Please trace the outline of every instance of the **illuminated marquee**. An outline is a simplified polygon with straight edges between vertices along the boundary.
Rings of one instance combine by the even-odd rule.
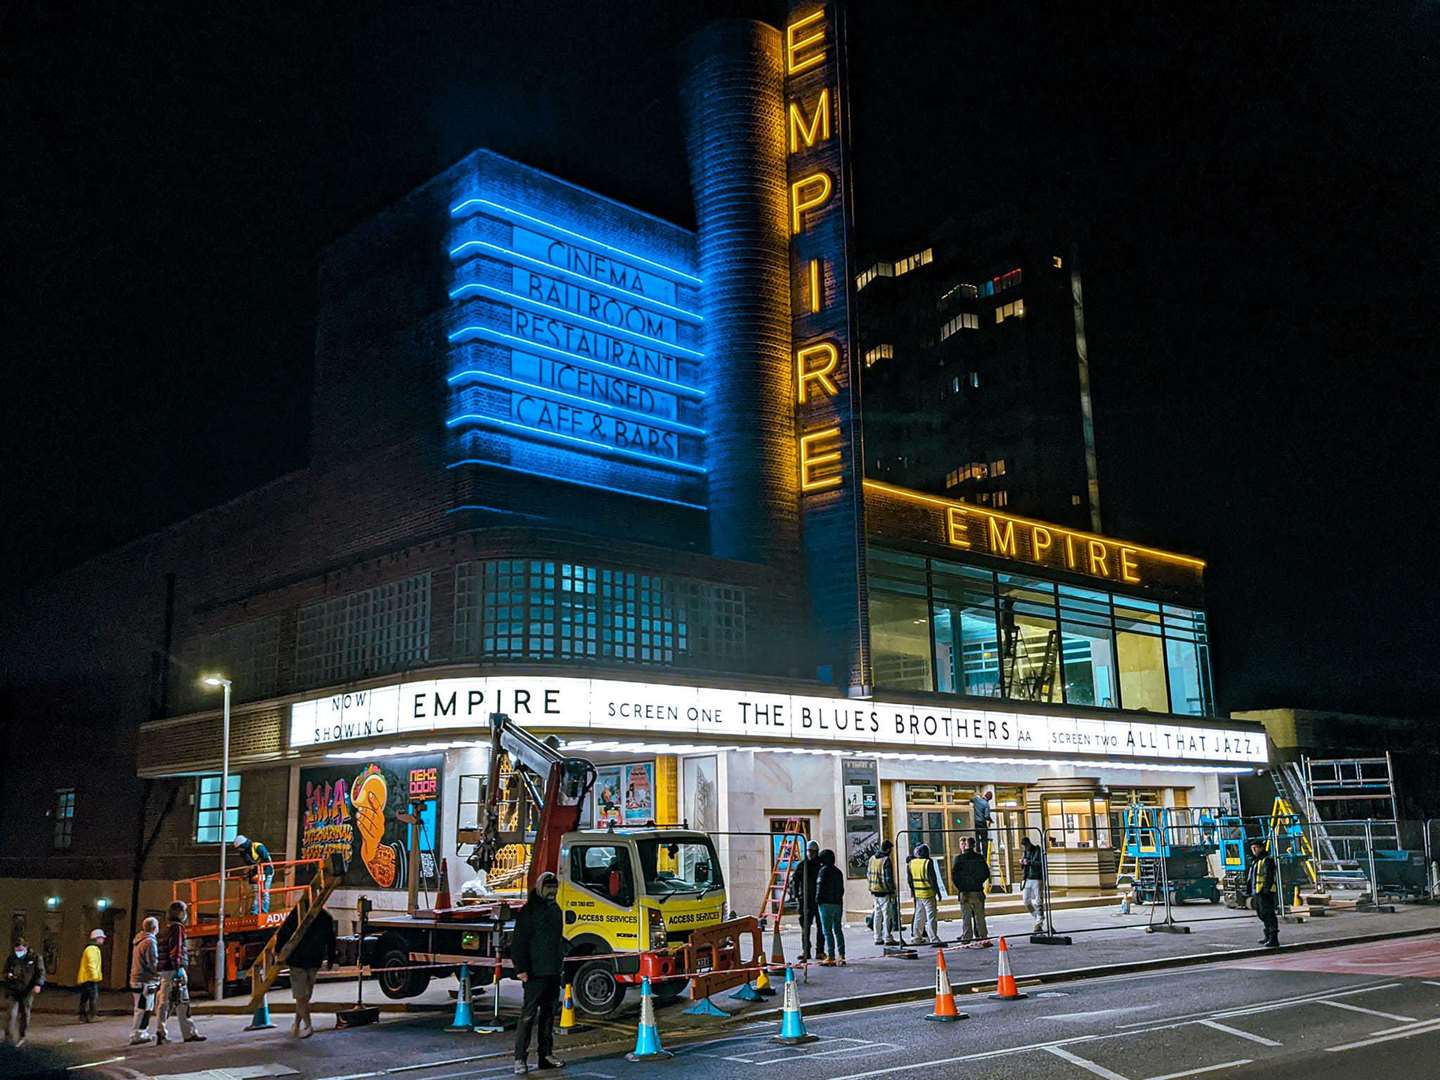
[[[1264,765],[1268,747],[1261,725],[1230,721],[1208,726],[1189,720],[1139,719],[1117,714],[1082,717],[977,708],[959,708],[583,678],[504,676],[420,681],[349,692],[292,704],[289,747],[325,747],[374,737],[416,737],[484,731],[492,712],[504,712],[524,724],[540,729],[588,733],[657,734],[793,742],[797,748],[908,748],[935,751],[980,751],[1055,758],[1083,755],[1135,761],[1164,760],[1214,766]]]
[[[600,239],[579,222],[521,204],[512,196],[481,192],[452,205],[451,367],[451,410],[446,419],[457,453],[453,467],[482,464],[704,509],[704,431],[699,367],[703,363],[697,277],[687,271]]]

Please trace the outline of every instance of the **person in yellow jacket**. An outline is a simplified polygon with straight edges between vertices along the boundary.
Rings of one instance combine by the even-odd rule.
[[[912,935],[918,944],[943,945],[938,928],[938,901],[941,890],[928,845],[922,844],[914,849],[914,854],[907,864],[907,874],[914,902],[914,912],[912,920]]]
[[[101,947],[106,939],[105,931],[96,928],[90,935],[90,944],[82,951],[77,977],[77,984],[80,990],[79,1019],[87,1023],[96,1021],[98,1017],[99,991],[103,978],[103,961]]]

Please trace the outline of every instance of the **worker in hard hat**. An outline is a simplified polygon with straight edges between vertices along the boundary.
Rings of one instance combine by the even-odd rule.
[[[98,1018],[100,988],[103,980],[103,964],[102,947],[106,940],[105,931],[97,928],[91,932],[89,944],[82,950],[77,977],[77,984],[79,991],[79,1020],[88,1023],[95,1022]]]
[[[251,914],[269,913],[270,908],[270,887],[274,874],[274,868],[268,848],[258,840],[252,840],[242,834],[237,834],[234,838],[233,843],[245,865],[251,868],[253,875],[250,900]]]

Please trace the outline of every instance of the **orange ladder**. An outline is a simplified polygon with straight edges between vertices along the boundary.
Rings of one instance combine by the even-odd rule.
[[[780,838],[780,845],[773,862],[768,885],[763,897],[758,917],[761,927],[768,928],[779,925],[794,866],[800,859],[805,841],[800,818],[791,817],[786,819]]]
[[[340,882],[344,867],[340,854],[332,853],[327,861],[321,863],[294,906],[296,921],[295,929],[282,948],[278,943],[283,924],[274,933],[251,965],[251,1009],[258,1008],[266,992],[286,965],[290,953],[313,923],[326,900]]]

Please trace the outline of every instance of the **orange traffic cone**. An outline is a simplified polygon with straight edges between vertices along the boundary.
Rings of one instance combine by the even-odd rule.
[[[997,989],[994,994],[989,995],[992,999],[1001,1000],[1020,1000],[1029,996],[1019,991],[1011,969],[1006,940],[1002,935],[999,940]]]
[[[448,878],[448,867],[446,858],[442,858],[439,873],[439,890],[435,905],[436,910],[450,909],[452,902]]]
[[[937,1022],[952,1022],[968,1018],[968,1014],[962,1013],[957,1010],[954,993],[949,980],[943,948],[936,952],[936,995],[933,1013],[924,1019]]]

